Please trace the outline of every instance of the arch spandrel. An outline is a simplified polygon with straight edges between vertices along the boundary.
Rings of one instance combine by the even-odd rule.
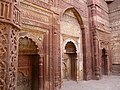
[[[81,30],[84,30],[85,29],[83,19],[80,13],[82,13],[82,11],[80,11],[76,8],[72,6],[68,7],[67,7],[63,10],[61,12],[60,17],[62,21],[62,18],[65,12],[69,10],[71,10],[76,18],[81,28]]]
[[[43,40],[43,35],[39,35],[39,36],[34,33],[29,33],[31,32],[22,31],[24,32],[20,32],[20,34],[25,33],[25,34],[20,36],[19,38],[23,37],[21,38],[28,37],[30,39],[32,39],[35,43],[36,46],[38,46],[38,52],[39,50],[38,54],[41,56],[43,56],[43,44],[42,46]]]
[[[79,24],[78,20],[72,9],[69,9],[65,11],[62,18],[60,23],[61,27],[61,33],[64,34],[71,35],[69,36],[79,37],[81,33],[81,28]]]

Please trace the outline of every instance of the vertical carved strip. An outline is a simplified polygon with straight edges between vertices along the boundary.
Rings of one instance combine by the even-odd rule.
[[[99,64],[100,66],[99,59],[99,42],[97,37],[97,33],[98,32],[94,31],[93,36],[94,48],[94,52],[95,66],[95,77],[96,79],[100,79],[100,67]]]
[[[61,78],[60,80],[61,72],[61,68],[60,55],[60,40],[59,29],[60,31],[59,22],[60,24],[59,20],[59,16],[55,14],[54,14],[53,18],[54,16],[53,21],[53,59],[54,67],[53,65],[54,75],[54,89],[56,90],[56,87],[58,89],[60,87],[61,81],[60,82]]]
[[[16,0],[3,0],[1,1],[0,2],[0,22],[1,20],[0,25],[0,90],[15,90],[17,75],[17,70],[16,66],[17,68],[18,52],[18,32],[19,28],[15,28],[13,27],[19,26],[21,25],[14,23],[13,25],[13,18],[11,17],[13,12],[13,5],[15,8],[14,2],[15,4]],[[7,24],[3,23],[3,21],[8,22],[12,23],[11,24]],[[16,10],[18,10],[19,11],[18,7]],[[19,14],[20,16],[20,11]]]
[[[97,16],[96,18],[97,12],[96,13],[97,8],[96,10],[96,5],[94,4],[90,6],[90,18],[92,18],[91,21],[90,25],[91,27],[91,36],[93,40],[92,39],[92,44],[93,52],[92,50],[93,56],[92,64],[93,68],[92,66],[94,78],[96,79],[100,79],[100,69],[99,56],[99,42],[97,34],[97,23],[98,25],[97,20]]]
[[[10,19],[10,11],[11,13],[10,8],[10,4],[7,4],[6,2],[5,7],[5,17],[6,19]]]
[[[17,77],[17,68],[16,68],[18,65],[18,30],[15,28],[11,28],[10,33],[9,40],[10,38],[9,45],[10,43],[9,48],[9,63],[8,67],[9,65],[8,70],[9,74],[8,72],[8,80],[9,78],[8,82],[9,80],[8,89],[11,90],[15,90],[16,83],[17,79],[16,81]]]
[[[0,90],[6,90],[6,80],[5,82],[6,78],[6,75],[7,71],[6,73],[7,65],[6,61],[7,55],[7,42],[8,44],[7,35],[8,37],[7,30],[7,25],[3,23],[0,22]]]
[[[53,73],[53,55],[52,55],[53,49],[52,48],[53,48],[52,43],[54,41],[52,40],[52,35],[54,35],[52,34],[52,31],[49,33],[49,49],[50,49],[50,58],[49,58],[50,60],[49,60],[49,87],[51,88],[49,90],[55,90],[53,89],[53,86],[52,86],[54,82],[53,81],[54,81],[53,76],[55,74]],[[52,29],[51,29],[52,30]]]
[[[44,84],[43,80],[44,82],[43,77],[43,62],[44,58],[42,54],[40,57],[39,64],[39,83],[40,81],[39,86],[39,90],[43,90],[43,82]]]
[[[4,15],[4,3],[1,3],[1,17],[5,16]]]
[[[11,3],[7,2],[4,2],[0,1],[0,17],[3,19],[10,19],[11,9]]]
[[[5,18],[7,18],[7,13],[8,15],[7,11],[8,13],[8,4],[5,4]]]
[[[13,23],[14,23],[19,26],[20,24],[20,12],[17,6],[14,6],[13,11]]]

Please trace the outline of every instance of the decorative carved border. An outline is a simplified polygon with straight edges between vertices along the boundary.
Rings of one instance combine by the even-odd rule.
[[[22,36],[22,38],[26,37],[33,40],[34,43],[35,41],[35,44],[38,48],[38,54],[40,57],[39,64],[39,68],[41,72],[39,74],[39,78],[40,84],[39,85],[40,87],[38,88],[41,88],[43,90],[44,86],[44,56],[43,43],[43,38],[42,37],[40,38],[37,37],[34,32],[32,33],[33,32],[23,31],[19,33],[24,33],[26,34],[22,34],[19,38],[21,38]]]
[[[3,23],[0,22],[0,90],[6,90],[7,87],[6,82],[7,77],[6,79],[7,75],[7,69],[6,71],[8,63],[6,58],[7,54],[7,48],[8,44],[7,46],[8,41],[7,37],[8,39],[8,33],[7,28],[8,30],[7,24]]]

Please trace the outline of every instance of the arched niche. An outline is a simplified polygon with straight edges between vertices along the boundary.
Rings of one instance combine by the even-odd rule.
[[[76,9],[72,8],[68,8],[70,9],[66,9],[63,14],[61,18],[60,24],[61,34],[61,53],[62,61],[60,61],[64,63],[60,63],[62,64],[60,65],[64,65],[65,55],[67,51],[70,51],[72,53],[70,50],[70,49],[69,47],[66,51],[66,45],[71,42],[74,43],[76,56],[76,71],[75,69],[76,77],[73,79],[77,81],[78,80],[84,79],[83,78],[83,37],[84,29],[83,31],[84,27],[83,29],[84,26],[81,18],[79,14]],[[62,67],[61,70],[61,71],[63,75]],[[63,76],[62,78],[64,78]]]
[[[77,11],[74,10],[76,9],[70,8],[66,10],[64,11],[66,12],[64,12],[62,17],[61,18],[60,26],[61,30],[61,34],[65,34],[76,37],[80,37],[81,34],[82,36],[81,32],[82,34],[81,29],[81,21],[80,16],[79,16]]]
[[[32,90],[39,90],[39,76],[40,74],[38,73],[41,73],[39,69],[39,63],[40,57],[38,53],[39,49],[38,51],[38,47],[33,40],[27,37],[23,37],[25,38],[20,38],[19,41],[19,45],[18,60],[18,68],[17,72],[18,70],[17,75],[17,90],[25,90],[23,89],[29,90],[27,89]]]
[[[72,41],[68,42],[67,42],[65,46],[65,50],[63,58],[65,59],[62,61],[63,78],[63,79],[70,80],[76,80],[77,76],[76,77],[77,73],[77,59],[76,61],[77,58],[76,47]]]
[[[18,55],[18,64],[17,71],[18,69],[17,76],[18,76],[17,81],[18,79],[17,84],[17,90],[22,90],[24,89],[29,90],[27,89],[34,90],[39,90],[39,89],[43,90],[43,82],[44,84],[43,80],[44,76],[43,71],[44,73],[43,66],[44,65],[43,62],[44,64],[43,57],[44,59],[43,54],[43,50],[42,41],[40,41],[32,35],[30,33],[26,33],[26,34],[19,37],[19,45],[18,52],[19,50]],[[43,78],[40,78],[41,77]]]

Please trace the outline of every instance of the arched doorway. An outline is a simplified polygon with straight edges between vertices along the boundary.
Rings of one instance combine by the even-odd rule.
[[[63,56],[64,60],[63,58],[63,64],[62,62],[63,66],[62,64],[63,68],[62,66],[63,74],[63,79],[66,80],[64,79],[71,80],[76,80],[77,76],[77,66],[76,59],[77,57],[76,48],[73,42],[68,42],[65,47],[64,58]]]
[[[107,75],[108,70],[108,66],[107,53],[105,48],[103,48],[102,51],[102,73],[103,75]]]
[[[24,38],[20,38],[19,41],[19,48],[18,63],[18,71],[17,86],[17,90],[39,90],[39,63],[40,55],[39,57],[38,52],[37,48],[38,48],[35,44],[35,42],[31,41],[33,40],[26,37]]]
[[[61,65],[62,65],[61,72],[62,81],[66,79],[70,79],[78,81],[79,80],[83,80],[84,72],[83,68],[84,68],[85,64],[84,66],[83,62],[84,64],[83,55],[84,57],[83,52],[85,50],[83,45],[86,44],[82,41],[84,40],[83,29],[82,27],[84,26],[82,20],[82,19],[79,14],[75,8],[69,8],[65,10],[61,18],[60,24],[61,32],[61,59],[62,57],[61,62],[62,62]],[[75,51],[69,52],[70,48],[68,48],[68,46],[73,47],[71,48]],[[68,63],[66,63],[67,61],[70,62],[69,65],[70,67],[66,68]],[[72,73],[74,70],[74,75],[72,75],[73,73],[71,75],[71,71]],[[72,70],[71,67],[75,67]],[[75,63],[76,64],[71,64],[71,63]],[[70,66],[72,65],[74,65],[74,66]],[[67,69],[69,68],[69,70]]]

